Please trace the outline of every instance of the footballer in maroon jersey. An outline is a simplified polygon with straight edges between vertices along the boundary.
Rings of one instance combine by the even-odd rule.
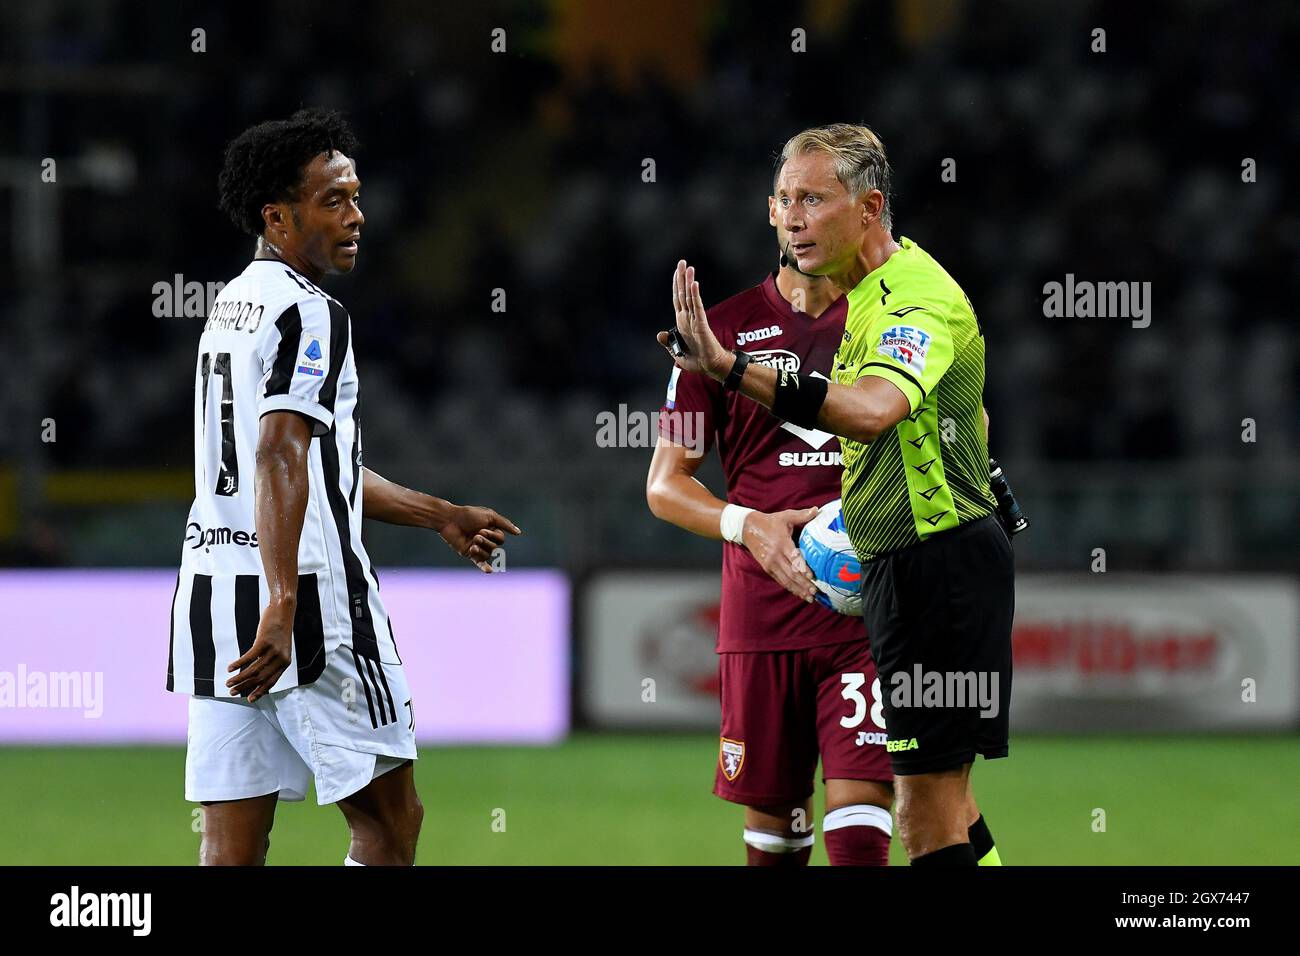
[[[714,793],[746,807],[744,836],[750,865],[806,864],[814,841],[810,806],[819,755],[827,788],[823,836],[832,865],[886,865],[891,832],[892,775],[886,749],[879,683],[861,618],[843,616],[813,601],[811,579],[789,573],[794,532],[816,514],[816,508],[839,497],[842,471],[838,439],[828,433],[800,428],[774,418],[768,410],[704,375],[674,368],[659,428],[660,434],[647,482],[647,501],[656,516],[704,536],[724,540],[719,638],[722,724]],[[744,347],[756,363],[827,376],[845,327],[846,300],[826,279],[797,272],[783,255],[781,268],[758,285],[708,309],[708,320],[720,343]],[[705,454],[716,443],[726,478],[726,501],[717,498],[693,478],[701,463],[700,436]],[[769,197],[769,217],[783,249],[786,244]],[[704,427],[686,435],[682,423],[694,414]]]

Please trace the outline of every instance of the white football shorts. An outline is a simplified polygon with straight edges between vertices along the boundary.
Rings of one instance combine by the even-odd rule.
[[[309,781],[314,780],[318,804],[331,804],[356,792],[386,772],[416,758],[413,704],[402,666],[360,657],[345,643],[332,653],[324,671],[314,683],[270,694],[251,704],[244,698],[190,697],[184,798],[192,802],[225,801],[278,793],[281,801],[304,801]]]

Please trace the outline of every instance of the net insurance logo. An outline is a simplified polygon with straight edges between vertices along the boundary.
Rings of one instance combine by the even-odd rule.
[[[931,336],[924,331],[915,327],[898,325],[890,328],[883,332],[877,347],[877,354],[894,359],[919,373],[924,371]]]

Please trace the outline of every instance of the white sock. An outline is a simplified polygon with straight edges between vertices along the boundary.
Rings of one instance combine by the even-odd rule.
[[[825,815],[822,827],[824,833],[848,826],[873,826],[883,831],[887,836],[892,834],[892,819],[889,811],[877,806],[861,804],[838,808]]]
[[[750,846],[762,851],[772,853],[790,853],[814,845],[814,835],[811,831],[806,837],[785,837],[752,830],[746,828],[743,834],[744,842]]]
[[[345,866],[366,866],[366,864],[360,862],[355,860],[349,854],[345,858]]]

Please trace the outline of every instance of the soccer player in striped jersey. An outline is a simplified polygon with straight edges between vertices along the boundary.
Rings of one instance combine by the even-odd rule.
[[[520,529],[492,509],[458,505],[396,485],[363,466],[359,383],[350,316],[320,285],[326,275],[348,273],[355,265],[362,224],[353,133],[338,113],[303,109],[289,119],[252,126],[228,145],[219,182],[220,204],[240,229],[256,239],[255,258],[219,293],[200,336],[195,375],[195,499],[189,515],[173,606],[167,689],[190,695],[185,798],[204,805],[202,864],[263,864],[277,800],[302,800],[313,780],[319,804],[338,803],[351,831],[348,865],[411,865],[423,813],[413,782],[415,715],[394,634],[361,533],[362,518],[434,530],[458,553],[489,573],[491,552]]]

